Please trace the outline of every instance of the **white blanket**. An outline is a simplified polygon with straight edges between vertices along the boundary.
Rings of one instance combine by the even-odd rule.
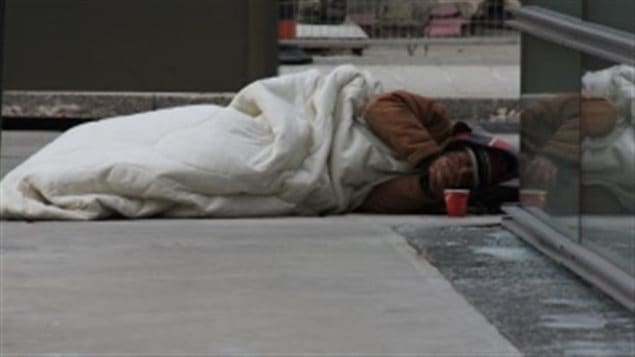
[[[208,105],[182,107],[108,119],[82,125],[68,131],[7,175],[0,183],[0,217],[6,219],[73,219],[82,220],[121,216],[135,218],[153,216],[176,217],[217,217],[336,214],[349,211],[360,205],[373,186],[410,169],[409,165],[393,158],[390,150],[370,133],[362,117],[362,111],[369,98],[379,92],[378,82],[351,66],[343,66],[326,75],[313,71],[254,82],[241,91],[227,108]]]

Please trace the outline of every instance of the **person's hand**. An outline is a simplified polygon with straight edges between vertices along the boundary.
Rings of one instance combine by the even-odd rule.
[[[471,187],[473,180],[473,165],[469,153],[464,150],[459,151],[454,151],[446,153],[437,158],[428,168],[428,179],[430,192],[438,197],[442,197],[444,189],[453,188],[466,188]]]
[[[558,173],[558,169],[552,161],[545,157],[539,156],[532,159],[526,164],[521,178],[526,181],[527,185],[533,187],[546,189],[553,185],[556,179]]]

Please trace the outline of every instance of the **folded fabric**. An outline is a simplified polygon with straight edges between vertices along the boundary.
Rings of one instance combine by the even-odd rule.
[[[368,101],[380,91],[379,82],[352,66],[342,66],[324,75],[315,70],[255,82],[243,89],[227,108],[209,105],[189,106],[103,120],[79,126],[65,133],[7,175],[0,183],[0,217],[4,219],[93,219],[111,217],[231,217],[285,215],[312,215],[348,212],[359,206],[373,186],[411,170],[410,165],[393,157],[390,149],[371,133],[361,115]]]

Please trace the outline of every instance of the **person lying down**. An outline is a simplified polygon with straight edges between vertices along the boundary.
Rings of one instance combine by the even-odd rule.
[[[463,123],[452,123],[442,105],[434,100],[403,91],[381,93],[379,82],[352,66],[341,66],[327,74],[312,71],[256,81],[240,91],[228,106],[195,105],[106,119],[81,125],[66,132],[9,173],[0,183],[0,218],[34,220],[83,220],[116,218],[173,217],[243,217],[285,215],[316,215],[341,214],[356,211],[380,213],[437,213],[443,211],[443,189],[448,188],[470,188],[475,200],[488,201],[488,190],[517,175],[516,155],[509,144],[473,132]]]

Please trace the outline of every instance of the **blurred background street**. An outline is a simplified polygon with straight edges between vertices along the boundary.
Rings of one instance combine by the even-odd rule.
[[[320,71],[328,71],[339,65],[352,64],[370,72],[382,83],[386,91],[399,89],[406,90],[432,97],[477,98],[520,98],[520,45],[489,45],[475,46],[457,44],[453,45],[430,45],[427,54],[422,46],[418,46],[411,56],[405,46],[377,47],[373,46],[364,51],[363,56],[356,56],[343,50],[326,52],[317,52],[313,57],[314,63],[302,65],[282,65],[279,69],[281,74],[291,73],[317,67]]]

